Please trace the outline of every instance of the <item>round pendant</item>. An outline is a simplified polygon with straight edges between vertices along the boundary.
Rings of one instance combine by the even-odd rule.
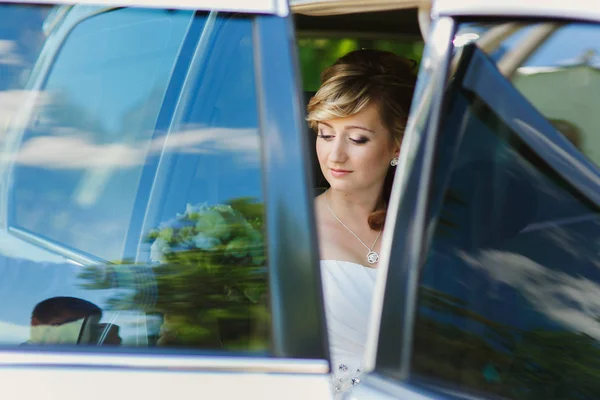
[[[367,260],[370,264],[374,264],[378,262],[379,258],[379,256],[376,252],[372,251],[370,251],[367,255]]]

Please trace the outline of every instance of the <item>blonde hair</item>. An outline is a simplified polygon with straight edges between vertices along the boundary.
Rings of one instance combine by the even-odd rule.
[[[415,85],[414,62],[387,51],[363,49],[351,52],[340,58],[332,65],[323,71],[321,78],[321,86],[315,95],[309,102],[307,108],[308,114],[306,119],[313,130],[318,131],[318,122],[355,115],[360,112],[368,105],[373,103],[377,104],[382,121],[395,141],[400,145],[404,133]],[[376,230],[383,229],[395,168],[391,166],[384,183],[383,194],[383,209],[376,210],[369,216],[369,225]]]

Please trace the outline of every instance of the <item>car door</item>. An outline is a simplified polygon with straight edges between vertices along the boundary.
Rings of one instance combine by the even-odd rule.
[[[203,1],[193,2],[103,2],[68,4],[0,3],[0,77],[1,119],[0,208],[0,376],[3,395],[8,398],[168,398],[330,398],[328,356],[324,326],[306,150],[291,26],[285,1]]]
[[[386,277],[380,281],[370,346],[371,372],[350,397],[357,399],[394,398],[417,399],[458,398],[545,399],[593,399],[599,397],[598,310],[600,299],[598,264],[598,242],[600,215],[598,121],[600,77],[598,66],[599,15],[583,2],[554,3],[550,8],[540,2],[515,2],[459,3],[439,1],[434,13],[434,23],[422,64],[416,102],[401,157],[403,162],[393,197],[391,219],[397,223],[388,236],[387,255],[383,258]]]

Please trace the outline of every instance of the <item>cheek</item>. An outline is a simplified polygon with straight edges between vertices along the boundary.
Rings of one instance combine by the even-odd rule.
[[[362,152],[361,155],[357,154],[355,159],[360,162],[363,170],[367,174],[373,177],[377,177],[386,174],[389,166],[388,153],[387,149],[383,148],[379,148],[377,149],[369,149],[369,151]]]
[[[383,166],[384,162],[387,158],[387,153],[381,149],[370,149],[367,151],[361,152],[361,154],[357,154],[357,156],[360,160],[361,164],[371,166],[372,169],[379,169]]]

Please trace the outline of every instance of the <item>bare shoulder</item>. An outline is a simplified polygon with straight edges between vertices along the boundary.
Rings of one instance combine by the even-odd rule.
[[[322,194],[314,198],[314,206],[317,229],[319,234],[319,241],[323,236],[324,232],[323,231],[324,226],[326,222],[326,214],[324,213],[325,209],[324,198]]]
[[[329,213],[327,209],[325,194],[324,193],[314,198],[314,207],[316,219],[317,227],[320,231],[324,229],[326,230],[329,225],[331,225],[331,218]]]
[[[335,224],[333,219],[329,214],[323,193],[315,198],[315,209],[318,238],[320,253],[322,259],[338,259],[343,252],[342,247],[339,242],[340,237],[339,232],[336,231],[337,226]]]

